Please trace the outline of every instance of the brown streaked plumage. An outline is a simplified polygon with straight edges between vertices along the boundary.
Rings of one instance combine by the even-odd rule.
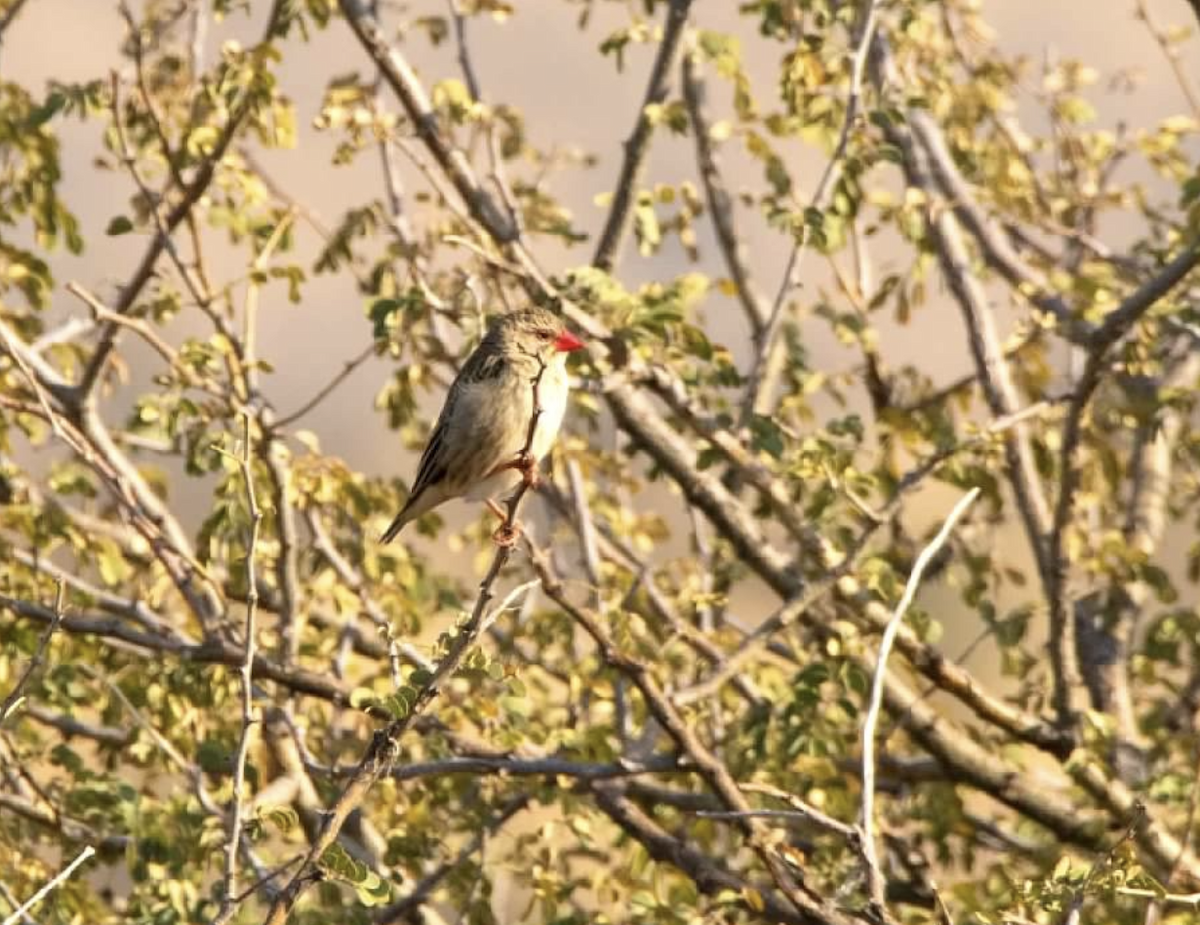
[[[487,500],[517,485],[523,475],[515,466],[525,448],[533,407],[533,382],[544,363],[538,393],[542,411],[530,450],[535,465],[552,447],[565,411],[569,387],[565,363],[567,353],[582,346],[554,313],[537,306],[493,318],[482,341],[467,360],[451,386],[443,408],[422,455],[409,498],[380,540],[389,543],[406,524],[450,499]]]

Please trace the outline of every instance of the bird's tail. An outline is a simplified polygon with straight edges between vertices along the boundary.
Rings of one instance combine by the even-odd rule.
[[[395,518],[381,537],[380,542],[385,544],[389,542],[410,522],[418,518],[445,500],[449,496],[440,490],[440,486],[418,486],[417,490],[411,494]]]
[[[380,543],[385,544],[390,543],[410,520],[408,505],[406,505],[394,519],[385,531],[380,538]]]

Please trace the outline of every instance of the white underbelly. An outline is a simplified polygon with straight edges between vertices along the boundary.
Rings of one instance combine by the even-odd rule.
[[[551,363],[543,376],[543,387],[539,389],[539,399],[542,411],[539,417],[531,446],[532,454],[536,462],[540,462],[554,445],[564,418],[569,396],[568,377],[564,361]],[[517,468],[501,470],[475,484],[465,495],[468,500],[477,501],[504,496],[514,489],[523,477]],[[511,457],[515,462],[525,444],[527,430],[518,446],[514,449]]]
[[[542,409],[532,443],[532,453],[536,460],[542,460],[552,447],[561,427],[568,401],[569,390],[566,370],[555,364],[545,371],[546,388],[541,389],[540,402]]]

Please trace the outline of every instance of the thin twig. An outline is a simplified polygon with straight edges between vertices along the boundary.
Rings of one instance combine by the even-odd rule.
[[[867,878],[872,903],[882,908],[886,890],[886,883],[880,867],[874,835],[874,806],[876,765],[875,754],[875,736],[883,702],[884,681],[888,658],[901,624],[914,598],[924,572],[931,561],[948,539],[956,524],[981,492],[977,486],[971,489],[954,507],[939,531],[917,558],[902,595],[885,630],[879,646],[868,708],[862,731],[862,779],[863,799],[860,825],[863,833],[863,852],[867,865]]]
[[[1141,19],[1164,55],[1175,77],[1177,83],[1194,117],[1200,118],[1200,100],[1192,83],[1187,69],[1183,64],[1179,50],[1171,41],[1166,31],[1161,28],[1155,20],[1146,0],[1136,0],[1136,18]]]
[[[246,614],[244,627],[243,658],[239,671],[242,727],[234,763],[231,805],[222,889],[222,905],[214,924],[227,922],[236,911],[237,865],[245,809],[243,794],[247,758],[253,726],[256,722],[253,709],[253,669],[256,647],[257,583],[256,554],[263,515],[258,503],[254,483],[252,463],[252,421],[249,412],[243,415],[243,441],[238,463],[243,480],[250,521],[246,553]]]
[[[765,333],[770,311],[765,299],[752,280],[746,258],[746,251],[735,224],[733,200],[720,173],[704,108],[705,87],[692,54],[686,54],[682,66],[684,101],[688,111],[695,143],[697,162],[716,236],[729,275],[757,345]]]
[[[1087,339],[1087,361],[1071,396],[1062,433],[1059,457],[1059,493],[1045,544],[1047,594],[1049,607],[1050,649],[1054,666],[1055,704],[1060,724],[1067,728],[1074,720],[1072,687],[1079,679],[1076,648],[1074,644],[1075,630],[1067,594],[1069,563],[1066,548],[1066,536],[1073,520],[1075,502],[1082,478],[1078,454],[1084,436],[1086,412],[1107,371],[1109,350],[1149,311],[1200,262],[1200,243],[1193,242],[1120,304]]]
[[[337,548],[316,511],[310,508],[305,513],[306,522],[312,535],[313,545],[328,562],[342,582],[357,595],[362,606],[362,612],[380,633],[385,633],[390,637],[392,632],[389,619],[376,599],[372,597],[363,574]],[[396,645],[400,653],[413,664],[423,669],[432,671],[436,665],[411,643],[397,640]]]
[[[250,110],[247,91],[242,91],[230,105],[229,114],[211,149],[195,171],[192,181],[183,191],[179,200],[162,219],[163,232],[155,235],[130,279],[121,290],[113,309],[117,314],[124,315],[130,311],[154,273],[157,262],[164,250],[174,249],[170,236],[188,216],[208,188],[221,161]],[[75,389],[77,400],[89,399],[115,345],[119,326],[110,322],[103,327],[98,345],[89,359]],[[268,15],[264,38],[269,39],[275,32],[285,4],[282,0],[274,0]],[[152,210],[158,219],[154,200],[150,199]]]
[[[14,342],[15,334],[9,329],[8,325],[0,324],[0,345],[11,358],[26,380],[37,401],[41,406],[54,433],[59,439],[65,439],[65,432],[58,413],[53,409],[45,390],[31,369],[22,351]]]
[[[857,832],[854,827],[831,817],[802,800],[794,794],[772,785],[757,782],[739,783],[739,787],[742,791],[762,794],[783,801],[791,807],[790,811],[795,817],[803,819],[848,839],[857,838]]]
[[[814,823],[814,816],[806,811],[791,809],[786,810],[778,809],[753,809],[744,811],[730,811],[702,810],[695,813],[696,817],[720,820],[731,820],[751,818],[763,818]],[[839,825],[836,829],[831,827],[831,831],[835,831],[848,837],[853,837],[853,827]],[[823,827],[828,827],[823,823],[817,823]]]
[[[273,422],[271,426],[275,430],[281,430],[286,428],[315,409],[375,352],[375,345],[373,341],[358,354],[344,362],[343,366],[333,378],[308,400],[295,410]]]
[[[79,866],[95,854],[95,849],[89,844],[76,857],[72,862],[24,903],[12,914],[3,920],[0,925],[15,925],[29,909],[33,907],[68,879]]]
[[[298,854],[260,877],[253,883],[248,886],[239,894],[235,897],[232,904],[235,909],[248,898],[284,873],[302,859],[303,855]]]
[[[905,473],[898,482],[890,500],[878,514],[880,520],[871,520],[848,551],[836,562],[830,562],[826,573],[802,592],[793,593],[775,614],[765,620],[743,639],[736,650],[731,653],[704,679],[675,693],[676,704],[687,705],[709,696],[741,671],[751,659],[761,652],[776,633],[795,622],[821,598],[851,578],[852,568],[877,530],[898,515],[909,495],[943,464],[959,452],[984,443],[1020,422],[1044,413],[1053,405],[1040,403],[986,426],[977,434],[948,449],[933,454]],[[994,723],[1023,738],[1044,724],[1037,722],[1017,721],[1010,708],[988,697],[980,691],[976,682],[964,673],[960,674],[941,656],[926,650],[923,657],[914,660],[943,689],[955,694]],[[1041,743],[1046,746],[1051,744],[1048,740]]]
[[[42,662],[51,639],[61,624],[64,614],[65,582],[59,578],[56,582],[56,590],[53,611],[53,618],[42,635],[32,657],[18,681],[0,705],[0,727],[13,714],[24,699],[22,691]]]
[[[20,902],[4,882],[0,879],[0,897],[4,898],[5,901],[14,911],[20,907]],[[39,925],[39,923],[31,916],[26,912],[22,912],[21,918],[25,925]]]
[[[840,175],[850,136],[860,108],[863,82],[877,19],[877,0],[863,0],[853,40],[853,58],[845,112],[837,141],[810,200],[810,209],[822,210]],[[741,424],[745,424],[751,415],[760,411],[774,377],[768,373],[784,318],[788,297],[798,284],[804,249],[804,238],[798,237],[791,248],[783,276],[772,305],[765,329],[759,341],[747,382],[741,413]]]
[[[589,608],[576,605],[566,595],[561,581],[553,571],[548,555],[526,538],[531,560],[542,582],[543,590],[591,637],[605,662],[626,677],[639,691],[649,713],[663,728],[682,752],[686,754],[728,811],[744,814],[753,810],[726,765],[703,743],[656,681],[645,663],[617,648],[598,614]],[[750,847],[769,873],[779,891],[802,916],[824,920],[832,925],[846,920],[826,899],[815,894],[801,882],[796,881],[774,846],[770,844],[761,822],[752,816],[739,815],[736,819]]]
[[[452,873],[474,854],[481,850],[488,835],[494,833],[528,806],[532,798],[531,794],[521,794],[506,802],[494,816],[481,826],[453,858],[441,864],[414,885],[407,896],[380,910],[373,919],[375,925],[387,925],[391,923],[413,921],[418,910],[429,901],[435,889]]]
[[[1200,909],[1200,892],[1185,894],[1164,894],[1148,889],[1125,887],[1118,887],[1114,890],[1118,895],[1149,899],[1155,902],[1170,905],[1180,905],[1189,906],[1195,909]]]
[[[1134,806],[1132,816],[1123,834],[1105,853],[1103,857],[1095,860],[1091,865],[1085,877],[1075,891],[1072,900],[1068,906],[1062,920],[1065,925],[1076,925],[1079,921],[1088,890],[1099,873],[1110,864],[1121,846],[1135,837],[1139,829],[1146,819],[1145,805],[1138,801]]]

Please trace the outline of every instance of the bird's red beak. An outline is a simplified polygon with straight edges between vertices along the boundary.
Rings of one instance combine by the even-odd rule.
[[[559,352],[569,352],[584,348],[584,343],[575,336],[569,331],[564,328],[558,336],[554,343],[555,349]]]

